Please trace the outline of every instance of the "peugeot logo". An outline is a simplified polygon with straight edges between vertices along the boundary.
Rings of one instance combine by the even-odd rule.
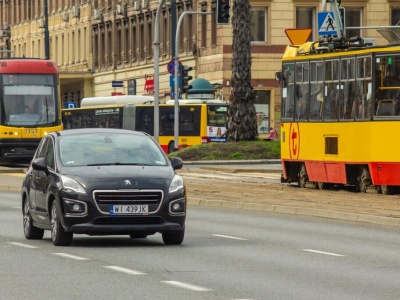
[[[130,180],[126,180],[124,181],[125,185],[131,185],[131,181]]]

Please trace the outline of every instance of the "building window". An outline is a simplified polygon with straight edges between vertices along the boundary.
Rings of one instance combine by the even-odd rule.
[[[346,7],[345,10],[345,20],[346,36],[347,38],[359,36],[362,36],[362,32],[361,29],[346,29],[349,27],[358,27],[362,26],[362,17],[363,9],[360,7]]]
[[[316,11],[315,7],[296,7],[296,28],[308,28],[312,29],[312,32],[308,40],[309,41],[313,41],[314,39],[315,27],[315,22],[316,16],[315,11]]]
[[[400,21],[400,8],[396,7],[392,7],[390,8],[391,12],[391,26],[394,26],[399,25]]]
[[[267,22],[267,8],[263,7],[255,7],[250,9],[250,38],[252,42],[267,42],[266,26]]]

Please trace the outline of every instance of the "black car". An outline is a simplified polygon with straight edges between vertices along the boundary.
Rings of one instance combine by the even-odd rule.
[[[96,128],[67,130],[50,133],[41,140],[23,182],[22,191],[22,205],[24,234],[27,239],[43,239],[44,230],[50,230],[52,241],[56,246],[69,245],[73,242],[73,234],[100,235],[128,235],[132,238],[143,238],[156,233],[161,233],[164,244],[181,244],[184,238],[186,211],[186,190],[182,177],[176,174],[175,170],[182,168],[183,163],[181,159],[176,157],[170,160],[152,137],[145,133],[119,129]]]

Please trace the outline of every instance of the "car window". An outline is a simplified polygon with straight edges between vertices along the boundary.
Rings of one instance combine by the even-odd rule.
[[[46,161],[47,167],[53,169],[54,171],[54,147],[53,140],[50,138],[47,139],[49,140],[46,152]]]
[[[62,136],[59,143],[60,158],[61,162],[64,166],[77,166],[103,164],[130,164],[159,165],[157,166],[167,165],[167,160],[161,149],[157,145],[154,140],[147,136],[135,135],[124,133],[113,133],[111,134],[107,133],[81,134]]]
[[[35,157],[36,158],[44,158],[46,155],[46,150],[49,143],[50,139],[49,137],[44,137],[38,147],[37,153]]]

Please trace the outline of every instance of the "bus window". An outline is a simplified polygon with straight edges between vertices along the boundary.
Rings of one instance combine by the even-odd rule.
[[[180,107],[179,122],[179,133],[180,135],[191,136],[199,136],[200,134],[200,122],[201,124],[200,118],[201,106],[182,106]]]

